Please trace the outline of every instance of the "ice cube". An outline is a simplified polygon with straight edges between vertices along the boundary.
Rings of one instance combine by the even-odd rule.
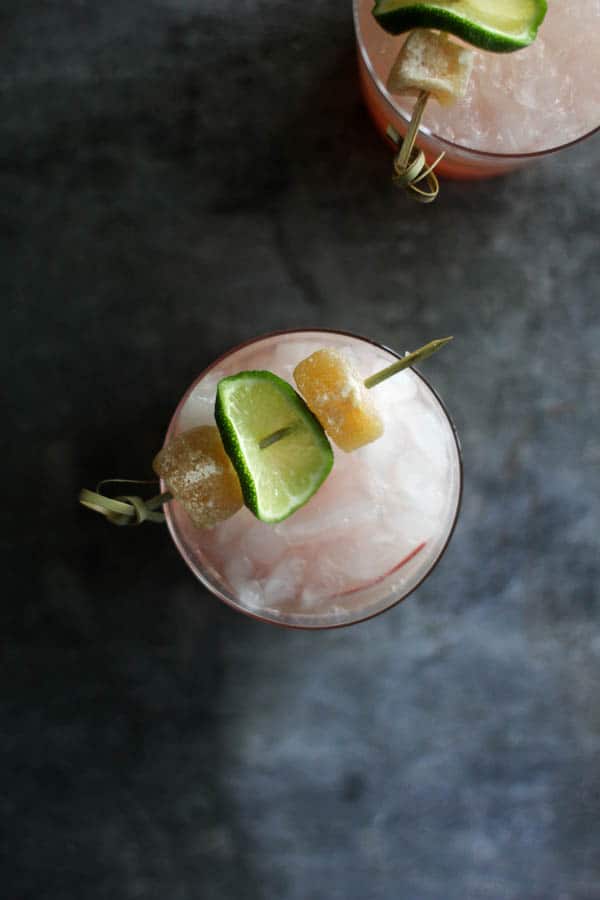
[[[320,553],[306,585],[305,594],[314,596],[334,596],[359,590],[372,584],[394,570],[413,546],[403,536],[392,531],[379,539],[373,539],[373,535],[356,534],[347,537],[342,541],[326,542]]]
[[[394,506],[388,507],[395,510],[396,520],[396,527],[421,539],[428,532],[436,530],[436,522],[442,513],[445,501],[444,482],[428,460],[415,446],[406,449],[399,457],[395,465],[395,471],[391,476],[391,482],[394,486]]]
[[[306,559],[298,556],[292,556],[283,558],[273,569],[268,577],[262,582],[264,601],[267,605],[279,606],[293,600],[301,593],[304,575],[307,564]]]
[[[448,465],[448,453],[447,424],[441,417],[441,413],[428,407],[423,403],[415,406],[414,413],[407,422],[407,432],[414,445],[425,455],[441,478],[443,477]]]
[[[362,451],[349,457],[342,453],[335,461],[332,474],[308,503],[287,519],[275,526],[274,531],[292,546],[297,546],[313,540],[318,541],[322,535],[341,537],[348,528],[367,528],[372,525],[376,514],[375,508],[380,489],[379,482],[370,480],[370,473],[361,463],[359,457]]]
[[[409,370],[404,370],[372,388],[373,395],[376,400],[378,408],[383,413],[387,428],[388,417],[386,413],[387,408],[393,410],[396,406],[411,402],[416,394],[418,386],[419,377]]]
[[[311,353],[313,346],[305,341],[296,340],[292,342],[283,341],[274,349],[271,365],[272,371],[291,383],[293,382],[293,371],[296,365],[303,359]]]
[[[237,588],[239,601],[242,606],[250,610],[259,611],[265,608],[265,600],[260,583],[255,579],[243,583]]]
[[[179,416],[178,428],[180,432],[189,430],[196,426],[206,424],[214,424],[214,405],[218,378],[210,375],[204,378],[200,384],[196,385],[187,398]]]
[[[286,552],[288,545],[287,541],[277,533],[274,527],[261,522],[252,516],[253,521],[249,521],[241,539],[241,549],[243,553],[252,559],[258,572],[263,569],[267,570],[276,565]]]
[[[239,551],[225,561],[224,568],[225,573],[232,586],[238,589],[240,585],[254,576],[254,563],[249,557],[242,555]]]
[[[252,527],[253,523],[257,521],[253,515],[247,508],[242,508],[236,515],[221,523],[214,533],[215,543],[222,553],[227,554],[230,547],[237,546],[248,529]]]

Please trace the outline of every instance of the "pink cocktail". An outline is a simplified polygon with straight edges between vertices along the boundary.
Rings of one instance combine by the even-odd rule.
[[[452,533],[458,513],[462,484],[460,451],[454,428],[438,396],[415,370],[407,369],[372,390],[385,425],[384,437],[350,454],[335,450],[334,468],[325,483],[303,508],[275,526],[261,522],[245,508],[211,530],[197,529],[177,501],[165,505],[169,529],[185,561],[207,589],[240,611],[280,625],[311,628],[333,627],[357,622],[385,610],[408,595],[427,576],[442,555]],[[293,384],[293,367],[320,347],[335,347],[349,353],[364,378],[396,360],[396,354],[372,342],[348,334],[314,330],[282,333],[260,338],[231,351],[206,370],[187,391],[174,414],[166,440],[197,425],[214,424],[214,402],[218,380],[246,369],[268,369]]]
[[[417,142],[431,162],[444,151],[445,158],[437,171],[454,178],[480,178],[505,173],[527,162],[572,144],[588,136],[600,127],[600,4],[595,0],[551,0],[546,17],[532,46],[516,52],[497,54],[474,49],[475,61],[467,96],[450,107],[442,107],[433,100],[428,103]],[[372,17],[373,0],[354,0],[354,16],[358,47],[360,80],[367,106],[379,130],[385,135],[388,124],[404,135],[414,104],[414,98],[391,95],[386,88],[386,79],[404,38],[387,34]]]

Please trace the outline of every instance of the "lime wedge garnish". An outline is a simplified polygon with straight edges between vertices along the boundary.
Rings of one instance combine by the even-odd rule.
[[[449,32],[478,47],[495,52],[510,52],[526,47],[535,39],[538,28],[544,18],[547,8],[546,0],[477,0],[447,0],[443,2],[416,2],[409,0],[376,0],[373,14],[381,26],[390,33],[397,34],[417,28],[429,28]]]
[[[222,379],[218,384],[215,408],[215,416],[224,446],[237,472],[246,505],[262,521],[273,523],[283,520],[310,499],[328,475],[333,465],[333,453],[323,428],[303,400],[286,381],[267,371],[247,371]]]

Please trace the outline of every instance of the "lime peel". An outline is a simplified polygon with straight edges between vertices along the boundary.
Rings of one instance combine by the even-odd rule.
[[[311,498],[329,474],[333,465],[333,451],[322,427],[302,398],[287,382],[269,371],[247,371],[221,379],[217,387],[215,417],[225,449],[239,477],[245,504],[256,517],[265,522],[276,523],[288,517]],[[265,444],[265,436],[286,432],[280,438]]]
[[[382,28],[392,34],[399,34],[418,28],[435,29],[451,33],[473,45],[492,52],[511,52],[524,48],[533,42],[547,11],[547,0],[507,0],[500,4],[491,0],[439,0],[435,2],[415,2],[411,0],[376,0],[373,15]]]

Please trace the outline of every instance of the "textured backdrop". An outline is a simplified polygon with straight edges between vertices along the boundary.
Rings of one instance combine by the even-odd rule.
[[[9,900],[165,900],[598,900],[600,896],[600,632],[598,491],[600,376],[598,137],[508,179],[478,184],[447,184],[434,207],[413,206],[390,186],[390,154],[371,126],[357,91],[350,4],[300,4],[287,0],[104,0],[2,0],[0,203],[4,421],[3,564],[0,797],[4,824],[2,894]],[[356,628],[317,634],[282,631],[246,620],[202,592],[160,526],[118,531],[76,505],[77,489],[107,475],[144,477],[181,393],[213,356],[258,332],[303,325],[356,330],[403,350],[448,332],[458,339],[426,369],[452,411],[463,440],[466,479],[462,519],[444,561],[415,595],[390,613]]]

